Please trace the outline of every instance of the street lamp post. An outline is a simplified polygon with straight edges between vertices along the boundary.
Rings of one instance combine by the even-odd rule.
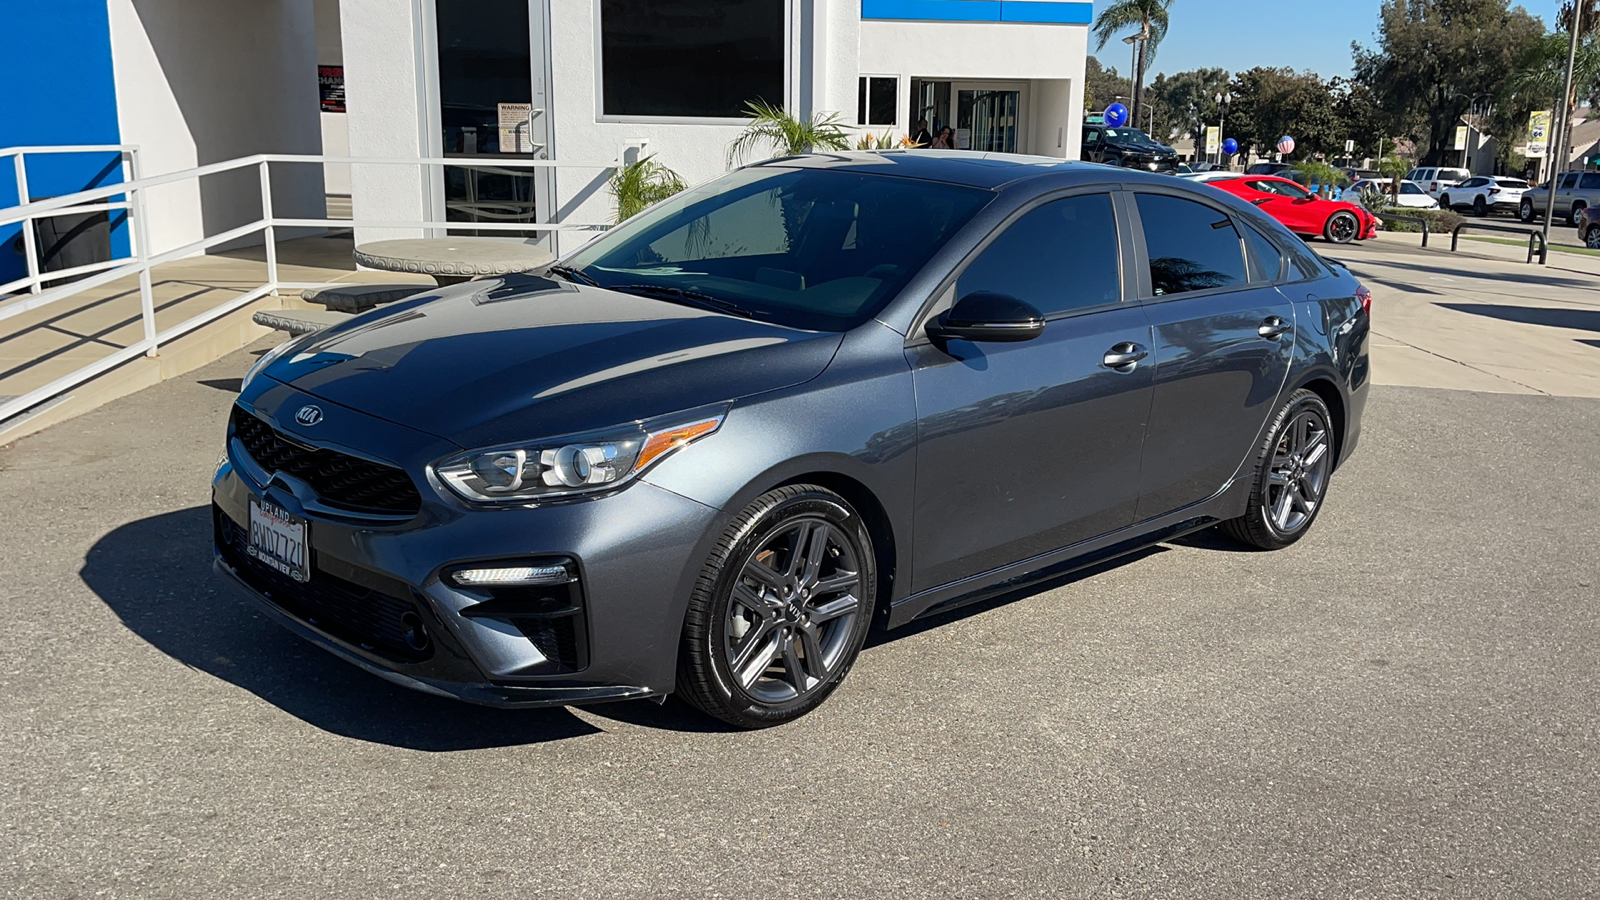
[[[1569,57],[1566,65],[1563,90],[1560,97],[1557,110],[1561,116],[1560,129],[1553,142],[1554,147],[1547,149],[1547,155],[1553,155],[1550,166],[1551,176],[1548,182],[1545,217],[1542,233],[1546,247],[1553,218],[1557,188],[1566,160],[1566,151],[1564,146],[1569,138],[1570,124],[1568,117],[1568,99],[1572,94],[1576,53],[1583,10],[1582,4],[1573,4],[1573,19],[1570,25]]]
[[[1226,108],[1233,98],[1232,94],[1228,92],[1219,92],[1214,98],[1219,108],[1219,122],[1218,145],[1216,149],[1216,161],[1219,166],[1222,162],[1222,155],[1221,142],[1224,138]]]

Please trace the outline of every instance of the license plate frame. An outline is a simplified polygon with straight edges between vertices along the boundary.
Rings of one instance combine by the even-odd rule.
[[[249,516],[247,524],[246,551],[250,557],[300,583],[308,582],[310,577],[309,522],[266,500],[251,498],[249,504]]]

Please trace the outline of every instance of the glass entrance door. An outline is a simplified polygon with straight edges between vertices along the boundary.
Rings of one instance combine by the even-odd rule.
[[[955,88],[956,108],[955,112],[957,148],[985,152],[1016,153],[1021,142],[1021,117],[1022,92],[1020,86],[999,85],[993,86],[957,84]]]
[[[435,0],[439,113],[443,156],[478,160],[549,159],[549,119],[545,95],[543,5],[537,0]],[[446,166],[443,175],[445,222],[548,222],[549,169],[478,166]],[[485,236],[540,236],[540,232],[489,232]],[[451,229],[454,234],[478,234],[477,229]]]

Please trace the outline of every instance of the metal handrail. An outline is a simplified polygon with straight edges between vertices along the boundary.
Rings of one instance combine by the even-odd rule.
[[[1430,231],[1429,223],[1425,218],[1384,212],[1373,213],[1383,221],[1398,221],[1420,224],[1422,231],[1421,247],[1427,248]]]
[[[1465,229],[1471,229],[1521,235],[1527,235],[1529,242],[1526,263],[1532,263],[1536,255],[1541,265],[1546,264],[1548,251],[1548,245],[1541,231],[1506,226],[1485,224],[1473,222],[1461,222],[1452,232],[1451,252],[1456,252],[1461,231]]]
[[[163,344],[277,291],[324,285],[280,280],[276,252],[277,227],[460,229],[493,232],[554,232],[604,230],[610,225],[579,223],[407,221],[284,217],[273,215],[271,188],[271,164],[450,166],[510,169],[567,168],[614,169],[619,163],[571,163],[549,160],[335,157],[282,154],[259,154],[140,179],[136,146],[89,146],[0,148],[0,159],[13,156],[19,177],[19,199],[27,197],[24,155],[49,152],[122,152],[129,176],[121,183],[0,209],[0,226],[22,222],[29,276],[0,286],[0,294],[26,286],[29,294],[0,298],[0,321],[38,309],[126,277],[138,275],[143,339],[30,392],[0,404],[1,423],[141,355],[155,357]],[[156,254],[150,251],[145,197],[150,188],[253,167],[260,173],[262,212],[258,220]],[[264,284],[159,332],[156,328],[151,268],[262,232],[268,276]],[[132,233],[133,256],[42,274],[32,236],[34,219],[104,209],[128,209]],[[84,275],[71,283],[43,289],[43,282]]]

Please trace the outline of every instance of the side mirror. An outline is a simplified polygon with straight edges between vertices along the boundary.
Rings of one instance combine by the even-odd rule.
[[[957,301],[951,309],[936,316],[926,324],[925,330],[930,339],[939,344],[955,339],[977,342],[1021,342],[1037,338],[1044,329],[1043,315],[1037,308],[1013,296],[992,292],[980,291],[969,294]]]

